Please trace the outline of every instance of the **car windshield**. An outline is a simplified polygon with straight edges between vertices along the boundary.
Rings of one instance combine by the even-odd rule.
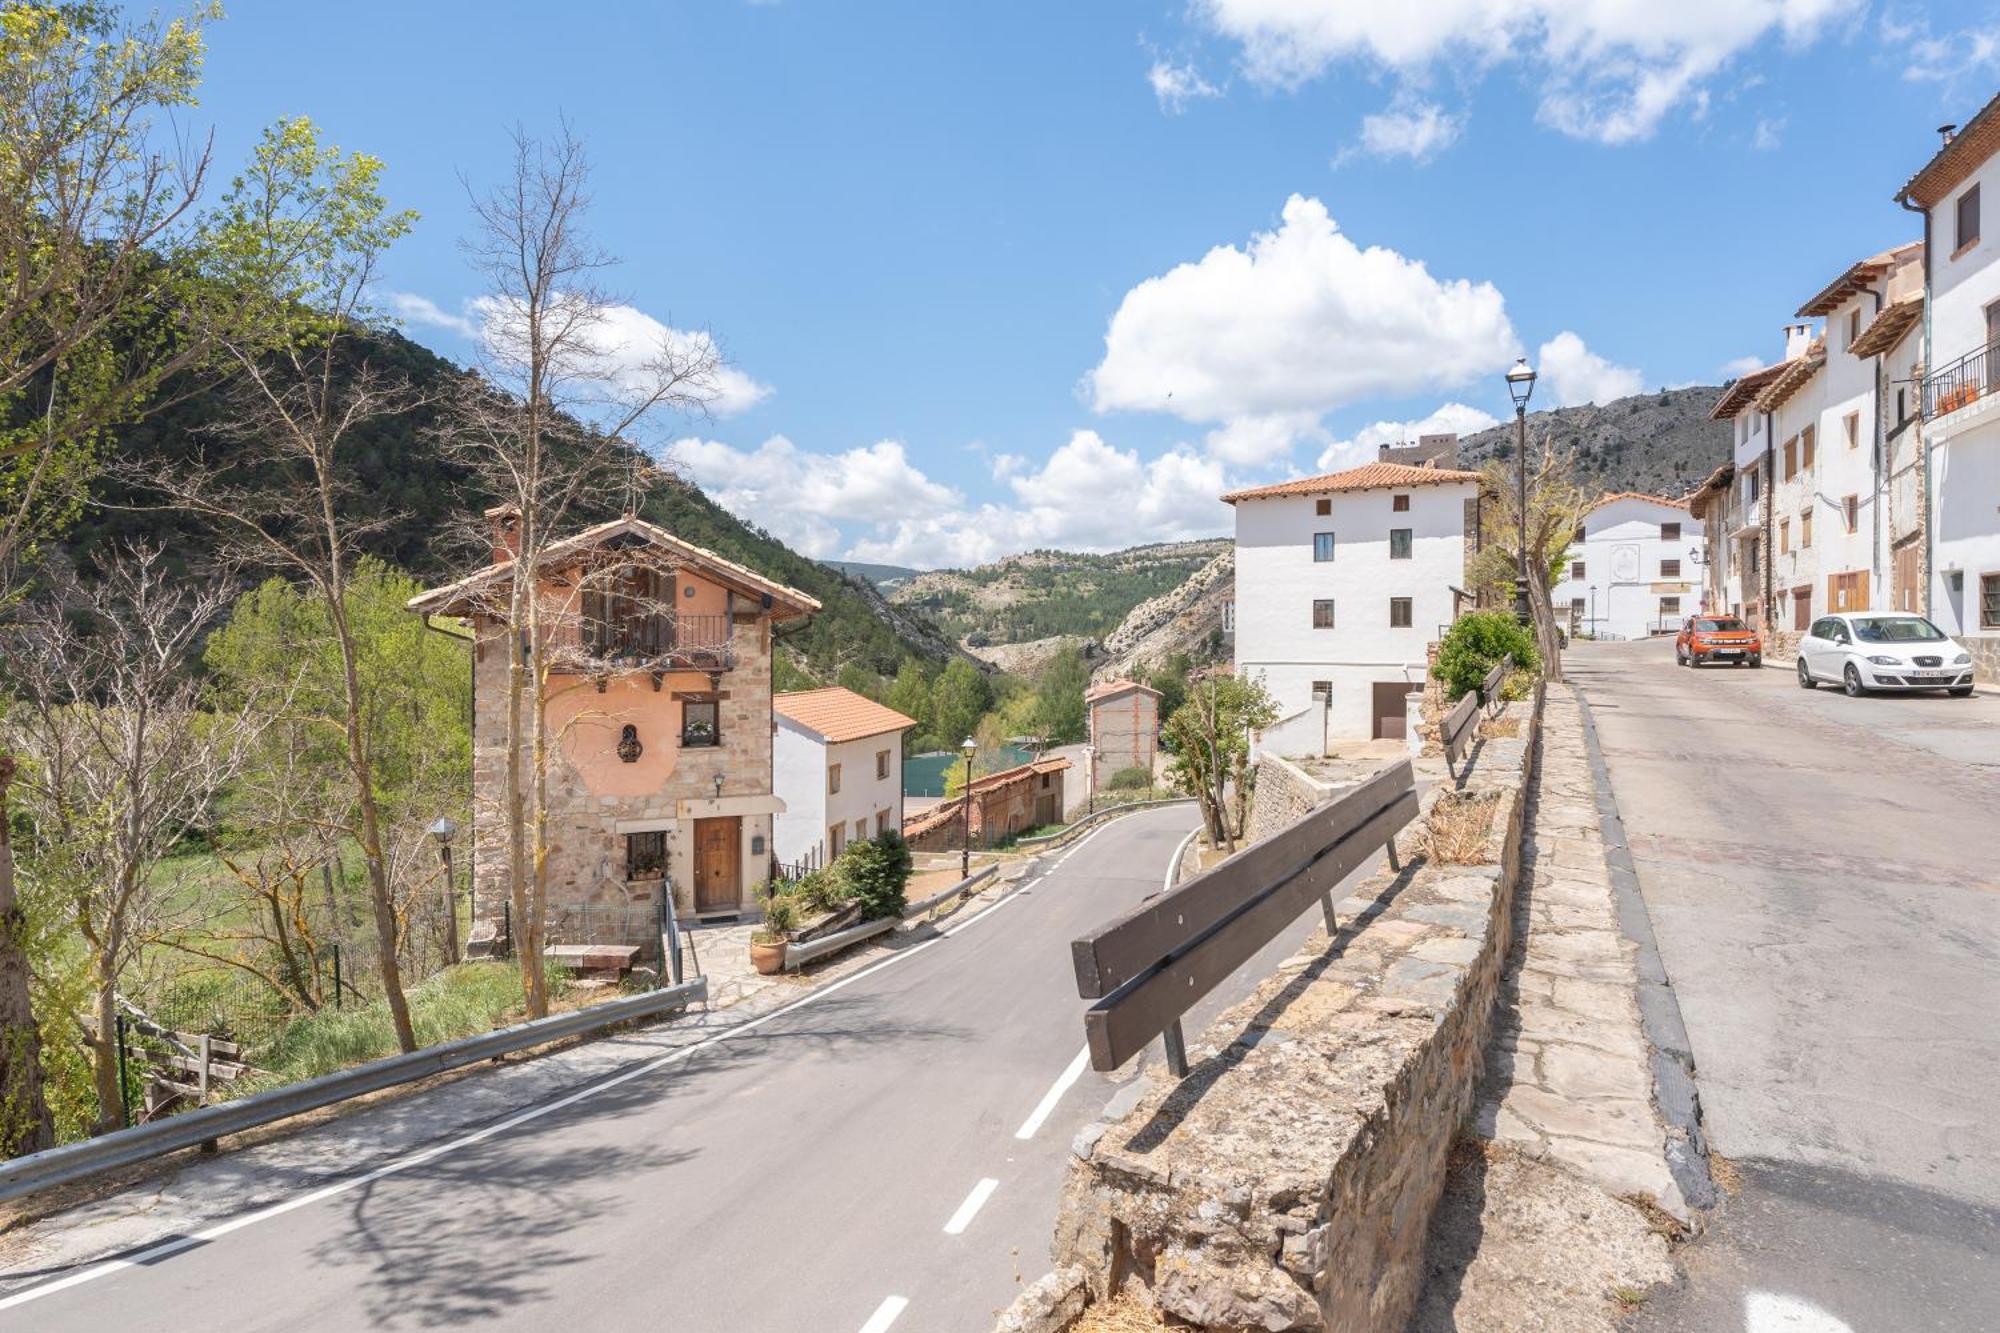
[[[1695,623],[1695,631],[1708,633],[1721,632],[1737,632],[1745,629],[1744,623],[1737,618],[1724,617],[1722,618],[1707,618],[1697,619]]]
[[[1944,640],[1946,636],[1925,618],[1909,616],[1857,619],[1853,623],[1856,636],[1865,643],[1933,642]]]

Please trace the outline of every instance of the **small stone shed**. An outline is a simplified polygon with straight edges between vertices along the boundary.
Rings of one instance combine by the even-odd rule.
[[[1033,827],[1061,823],[1064,807],[1064,774],[1071,766],[1067,759],[1044,759],[974,779],[965,793],[908,819],[902,828],[906,839],[915,851],[956,851],[968,837],[972,847],[990,847],[1005,838]],[[965,808],[970,799],[969,828]]]
[[[1126,677],[1094,684],[1085,693],[1089,740],[1096,753],[1090,778],[1092,790],[1102,790],[1116,773],[1127,768],[1143,768],[1149,775],[1154,771],[1158,744],[1160,692]]]

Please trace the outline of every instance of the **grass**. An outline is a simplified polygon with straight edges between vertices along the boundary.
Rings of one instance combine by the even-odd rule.
[[[338,1009],[324,1009],[291,1022],[268,1047],[253,1051],[253,1063],[268,1073],[242,1088],[252,1091],[311,1078],[399,1052],[387,1004],[379,1000]],[[433,975],[407,991],[412,1023],[420,1047],[492,1030],[524,1015],[520,973],[514,963],[483,962],[458,965]],[[549,977],[552,998],[561,995],[567,987],[567,974],[552,968]]]
[[[1497,795],[1467,795],[1445,794],[1433,806],[1418,840],[1420,849],[1432,863],[1473,865],[1489,863],[1488,844],[1498,803]]]

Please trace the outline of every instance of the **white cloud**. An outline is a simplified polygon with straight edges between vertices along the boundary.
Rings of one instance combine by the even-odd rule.
[[[1442,405],[1425,418],[1413,421],[1376,421],[1360,429],[1351,438],[1332,440],[1318,457],[1316,467],[1318,472],[1332,472],[1374,461],[1382,444],[1416,443],[1422,435],[1447,432],[1463,436],[1473,434],[1497,424],[1499,419],[1484,410],[1459,402],[1450,402]]]
[[[1206,80],[1191,62],[1176,63],[1168,60],[1156,60],[1149,69],[1147,78],[1162,111],[1171,115],[1179,115],[1191,101],[1217,97],[1221,90]]]
[[[1573,332],[1563,331],[1540,346],[1537,355],[1539,405],[1558,407],[1592,403],[1604,403],[1643,392],[1644,376],[1636,369],[1618,366],[1590,351],[1582,339]]]
[[[1436,103],[1400,97],[1385,111],[1363,116],[1358,143],[1341,154],[1341,161],[1357,152],[1379,157],[1407,157],[1419,165],[1428,162],[1457,140],[1463,129],[1463,117],[1447,113]]]
[[[1753,134],[1751,143],[1753,148],[1760,151],[1771,151],[1781,147],[1783,134],[1787,124],[1787,119],[1782,117],[1760,118]]]
[[[1254,235],[1246,247],[1221,246],[1129,290],[1109,324],[1103,360],[1085,379],[1095,409],[1155,411],[1220,427],[1207,441],[1216,455],[1240,464],[1278,458],[1328,410],[1369,398],[1448,389],[1503,368],[1520,350],[1501,295],[1490,283],[1434,278],[1424,264],[1385,247],[1361,248],[1342,234],[1320,200],[1293,195],[1285,204],[1279,229]]]
[[[1025,549],[1111,550],[1142,542],[1214,535],[1227,531],[1230,515],[1218,498],[1229,486],[1220,462],[1182,446],[1149,460],[1107,444],[1096,432],[1081,429],[1039,463],[1007,453],[995,459],[994,474],[1005,485],[1005,500],[973,504],[957,489],[928,477],[896,440],[824,455],[805,451],[781,435],[750,450],[701,438],[681,439],[665,450],[668,460],[722,506],[814,558],[845,557],[924,566],[977,564]]]
[[[1765,364],[1762,359],[1754,355],[1747,354],[1729,360],[1720,367],[1720,374],[1724,380],[1733,380],[1760,368]]]
[[[1834,22],[1860,11],[1866,0],[1679,0],[1671,4],[1624,0],[1432,0],[1401,4],[1358,3],[1354,0],[1197,0],[1197,10],[1213,30],[1240,43],[1244,68],[1253,81],[1294,88],[1340,63],[1354,62],[1419,83],[1440,68],[1462,76],[1513,61],[1529,67],[1541,77],[1539,119],[1566,134],[1613,143],[1649,137],[1668,113],[1685,103],[1700,108],[1705,84],[1732,58],[1768,36],[1803,46]]]
[[[440,328],[469,340],[478,338],[478,330],[473,320],[465,316],[446,311],[429,298],[417,294],[397,291],[386,293],[386,299],[391,313],[404,323]]]
[[[1907,81],[1952,83],[1967,75],[1980,75],[2000,65],[2000,25],[1967,28],[1936,35],[1926,19],[1885,15],[1880,26],[1885,41],[1904,48],[1903,76]]]

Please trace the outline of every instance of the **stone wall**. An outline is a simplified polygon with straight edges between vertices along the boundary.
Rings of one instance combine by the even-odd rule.
[[[1311,776],[1294,763],[1268,753],[1259,760],[1252,804],[1243,837],[1244,844],[1260,841],[1295,822],[1332,795],[1334,787]]]
[[[1055,1235],[1056,1279],[1037,1287],[1038,1320],[1017,1309],[1011,1328],[1066,1329],[1075,1292],[1094,1302],[1123,1291],[1190,1325],[1216,1329],[1384,1331],[1404,1329],[1423,1285],[1427,1226],[1443,1187],[1448,1150],[1472,1105],[1512,927],[1512,897],[1540,693],[1511,709],[1526,719],[1522,738],[1482,741],[1471,754],[1459,789],[1496,802],[1482,865],[1429,865],[1421,854],[1421,823],[1398,838],[1404,871],[1377,874],[1337,906],[1342,927],[1333,941],[1320,931],[1249,998],[1223,1014],[1190,1049],[1193,1072],[1182,1081],[1152,1071],[1131,1083],[1074,1144]],[[1271,778],[1272,812],[1290,808],[1313,780],[1283,764],[1259,773],[1260,806]],[[1424,761],[1426,820],[1451,784],[1438,764]]]

